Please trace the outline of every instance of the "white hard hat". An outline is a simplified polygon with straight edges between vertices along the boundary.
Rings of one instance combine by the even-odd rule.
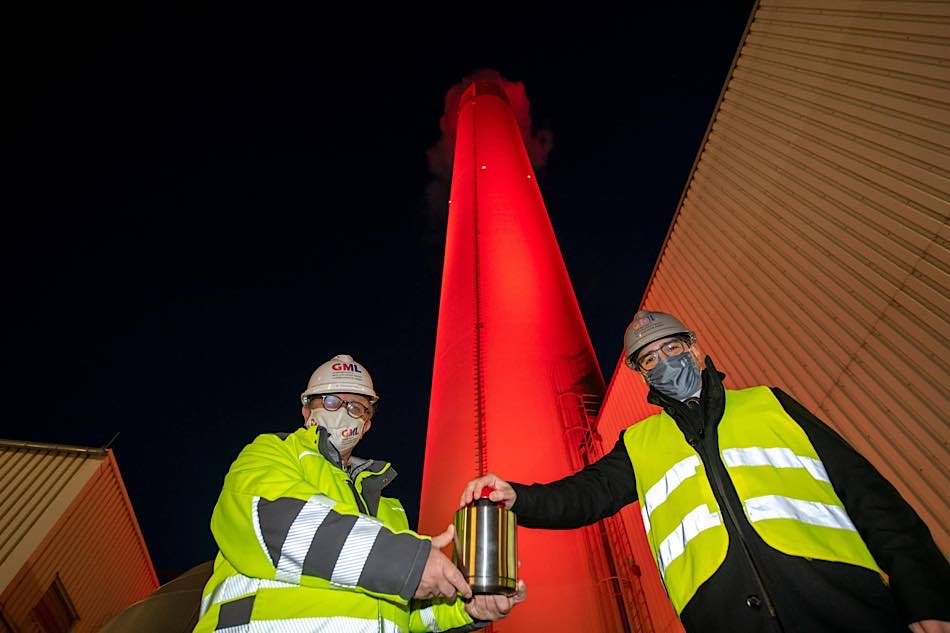
[[[378,396],[374,390],[372,380],[366,368],[359,364],[349,355],[341,354],[322,364],[314,371],[310,378],[306,389],[300,396],[302,404],[306,404],[310,396],[317,394],[340,393],[353,393],[367,396],[372,404],[378,401]]]
[[[644,347],[656,341],[679,334],[686,335],[691,341],[694,337],[692,332],[680,321],[675,317],[666,313],[641,310],[636,313],[625,331],[624,340],[624,358],[628,367],[635,368],[635,353]]]

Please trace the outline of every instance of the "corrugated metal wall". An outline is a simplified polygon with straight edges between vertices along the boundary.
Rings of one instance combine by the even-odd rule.
[[[702,347],[728,375],[727,386],[767,384],[783,387],[832,426],[873,463],[921,514],[944,553],[950,553],[950,249],[950,2],[764,0],[759,2],[642,302],[645,307],[676,313],[696,329]],[[650,414],[642,381],[618,363],[598,422],[606,443],[611,444],[623,427]],[[679,630],[655,573],[636,507],[623,511],[658,631]]]
[[[889,478],[924,517],[944,551],[950,552],[950,449],[950,344],[948,338],[950,267],[950,2],[805,2],[761,2],[646,294],[644,306],[673,310],[697,328],[705,349],[720,361],[733,387],[765,383],[781,386],[830,423]]]
[[[0,510],[0,593],[4,590],[31,553],[35,550],[66,508],[98,468],[105,456],[105,451],[75,450],[62,450],[55,447],[18,442],[0,444]]]
[[[10,449],[0,446],[0,481],[18,500],[21,510],[35,514],[39,508],[54,512],[55,518],[0,595],[0,604],[7,619],[21,632],[39,631],[30,615],[32,608],[58,575],[80,617],[73,633],[93,633],[114,615],[133,602],[148,595],[158,587],[156,576],[112,453],[65,450]],[[7,544],[8,526],[19,522],[3,511],[4,551],[11,560],[26,548],[29,539],[22,539],[11,548]]]

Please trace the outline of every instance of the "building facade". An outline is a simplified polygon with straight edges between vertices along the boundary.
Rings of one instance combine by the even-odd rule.
[[[158,581],[112,450],[10,441],[0,441],[0,523],[0,633],[93,633],[130,604],[152,593],[158,586]]]
[[[950,4],[877,0],[762,0],[755,8],[642,301],[644,308],[675,313],[695,329],[703,350],[715,359],[733,389],[764,383],[782,387],[829,424],[881,471],[921,515],[944,553],[950,553],[950,217]],[[618,360],[598,422],[606,437],[656,411],[645,402],[645,385]],[[681,630],[653,567],[644,565],[643,585],[657,632]],[[639,561],[651,561],[637,506],[620,512],[634,552]]]

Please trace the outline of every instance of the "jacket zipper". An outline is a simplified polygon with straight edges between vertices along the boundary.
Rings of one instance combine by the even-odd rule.
[[[354,482],[347,475],[347,482],[354,496],[357,503],[359,509],[362,514],[369,514],[368,509],[365,502],[362,498],[357,489]]]
[[[773,602],[766,588],[763,578],[753,557],[748,544],[742,532],[734,510],[726,495],[720,471],[724,466],[718,456],[718,449],[715,460],[710,457],[703,442],[691,437],[688,442],[699,454],[705,466],[709,479],[714,483],[719,499],[720,507],[725,508],[728,518],[731,523],[745,557],[753,573],[754,578],[762,594],[762,598],[770,614],[781,632],[782,627],[777,617]],[[709,439],[715,439],[714,433]]]
[[[359,491],[356,488],[356,483],[350,478],[350,474],[345,471],[346,477],[346,483],[350,488],[350,490],[353,494],[353,498],[356,499],[356,506],[362,514],[369,514],[369,508],[366,507],[366,503],[360,495]]]

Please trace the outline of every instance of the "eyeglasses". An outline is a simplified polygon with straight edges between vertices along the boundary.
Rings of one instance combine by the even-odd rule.
[[[664,343],[658,348],[642,354],[636,360],[636,365],[643,371],[649,371],[657,366],[661,356],[668,358],[679,355],[686,351],[688,346],[687,342],[680,339],[675,339]]]
[[[354,400],[346,400],[335,394],[313,395],[308,401],[308,407],[312,410],[317,409],[317,403],[320,402],[325,410],[333,412],[338,410],[344,405],[348,414],[354,418],[371,417],[373,412],[373,408]]]

